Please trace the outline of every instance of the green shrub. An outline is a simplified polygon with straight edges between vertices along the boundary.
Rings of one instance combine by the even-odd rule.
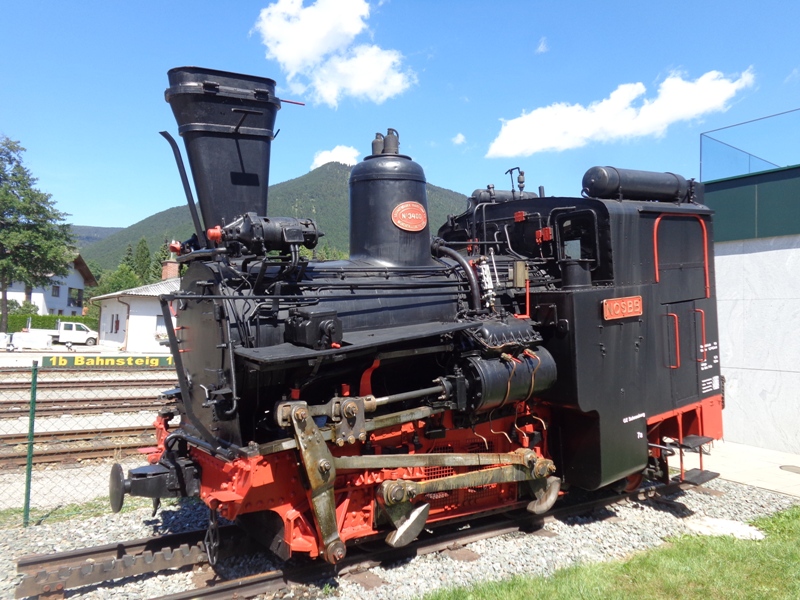
[[[77,316],[39,315],[8,315],[8,333],[13,333],[18,332],[27,327],[28,318],[31,318],[31,328],[38,329],[56,329],[58,320],[68,322],[77,322],[82,323],[91,329],[97,331],[99,326],[99,322],[97,318]]]

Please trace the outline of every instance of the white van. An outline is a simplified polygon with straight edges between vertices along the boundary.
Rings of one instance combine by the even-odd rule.
[[[53,343],[61,343],[84,344],[88,346],[95,345],[99,338],[98,332],[90,329],[82,323],[74,322],[59,322],[56,329],[51,330],[43,329],[30,329],[29,333],[49,335]]]

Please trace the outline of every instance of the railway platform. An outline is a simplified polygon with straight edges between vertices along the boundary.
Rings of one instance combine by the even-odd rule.
[[[74,345],[70,348],[62,344],[55,344],[48,349],[7,351],[0,347],[0,368],[23,368],[32,366],[33,361],[37,361],[39,365],[43,366],[43,357],[57,355],[72,356],[76,355],[93,356],[139,356],[141,354],[121,351],[117,348],[98,345],[90,346]],[[147,356],[169,355],[167,349],[162,353],[147,352]]]
[[[710,449],[710,453],[702,455],[704,469],[720,473],[720,478],[784,494],[800,497],[800,454],[781,452],[728,441],[716,441]],[[684,452],[684,466],[686,470],[699,467],[699,454],[695,452]],[[670,459],[670,466],[678,468],[678,461],[676,457]]]

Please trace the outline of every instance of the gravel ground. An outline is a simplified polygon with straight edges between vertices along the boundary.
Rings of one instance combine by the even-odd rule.
[[[705,487],[725,492],[721,497],[690,491],[672,497],[687,508],[650,501],[630,503],[598,511],[590,516],[572,518],[547,524],[545,528],[551,535],[512,534],[471,544],[467,547],[479,556],[472,562],[456,560],[443,553],[423,556],[396,564],[371,569],[372,580],[383,580],[387,584],[367,590],[348,576],[335,581],[320,581],[319,585],[296,588],[280,596],[298,598],[334,598],[359,600],[400,600],[417,597],[436,588],[465,585],[487,580],[504,579],[516,574],[547,575],[568,565],[624,558],[632,553],[660,545],[666,537],[688,533],[691,522],[707,517],[745,522],[800,504],[800,499],[716,479]],[[12,598],[16,581],[15,558],[24,554],[62,551],[85,546],[205,527],[207,512],[201,504],[163,508],[154,519],[146,509],[128,513],[19,529],[0,530],[0,598]],[[214,574],[194,573],[189,569],[164,575],[136,577],[67,594],[67,598],[139,600],[174,593],[192,588],[196,578]],[[220,570],[231,577],[264,571],[275,567],[264,554],[223,561]]]

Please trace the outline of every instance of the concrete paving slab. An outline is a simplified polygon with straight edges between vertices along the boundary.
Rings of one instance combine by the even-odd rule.
[[[800,466],[800,455],[753,447],[733,442],[717,441],[711,446],[710,453],[703,456],[703,465],[706,470],[718,472],[721,478],[789,495],[800,497],[800,474],[793,469],[780,469],[781,466]],[[684,455],[684,467],[687,471],[692,468],[699,468],[700,454],[687,451]],[[670,460],[670,467],[677,468],[679,464],[678,458],[673,456]]]

